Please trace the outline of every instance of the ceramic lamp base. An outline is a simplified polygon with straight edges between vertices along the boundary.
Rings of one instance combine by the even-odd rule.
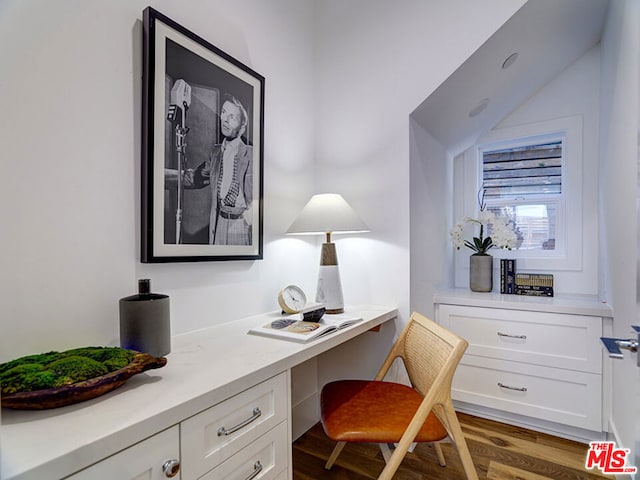
[[[331,314],[344,313],[344,303],[340,275],[337,263],[337,256],[334,243],[324,243],[322,247],[321,264],[319,270],[318,283],[316,297],[316,302],[322,303],[326,309],[326,313]]]

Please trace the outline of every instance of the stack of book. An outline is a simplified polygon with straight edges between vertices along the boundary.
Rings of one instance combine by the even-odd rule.
[[[553,274],[516,274],[515,283],[515,293],[519,295],[545,296],[554,297],[553,284]]]
[[[516,273],[516,259],[500,259],[500,292],[504,294],[510,294],[554,297],[553,282],[553,274],[521,273]]]

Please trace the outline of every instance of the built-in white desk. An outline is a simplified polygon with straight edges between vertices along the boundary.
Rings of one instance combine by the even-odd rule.
[[[153,473],[147,478],[166,478],[162,468],[164,450],[182,462],[180,473],[174,477],[188,480],[222,478],[239,467],[240,451],[252,452],[255,437],[262,438],[266,448],[281,448],[284,442],[272,439],[279,438],[291,443],[290,400],[290,369],[397,316],[397,311],[394,307],[368,306],[346,308],[346,313],[362,316],[363,322],[305,344],[246,334],[250,327],[263,324],[280,315],[274,313],[250,317],[173,337],[167,366],[132,377],[123,387],[99,398],[63,408],[40,411],[24,411],[2,410],[0,480],[58,480],[72,475],[72,479],[111,478],[123,479],[124,475],[110,476],[119,463],[138,463],[144,453],[159,455],[148,468]],[[250,425],[255,431],[236,444],[216,430],[210,431],[219,410],[230,415],[226,428],[242,418],[243,412],[233,414],[232,410],[252,405],[254,392],[256,405],[260,405],[260,418]],[[222,443],[219,452],[207,459],[187,460],[183,454],[186,444],[200,435]],[[260,464],[260,468],[273,474],[263,478],[291,479],[291,448],[287,445],[284,463],[277,466]],[[214,464],[206,462],[216,462],[213,470],[203,472]],[[196,449],[189,444],[189,456]]]

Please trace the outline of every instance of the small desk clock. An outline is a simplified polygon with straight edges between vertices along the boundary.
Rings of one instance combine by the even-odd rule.
[[[283,312],[289,314],[293,314],[298,313],[303,310],[307,302],[306,296],[300,287],[294,285],[290,285],[283,288],[278,295],[278,302]]]

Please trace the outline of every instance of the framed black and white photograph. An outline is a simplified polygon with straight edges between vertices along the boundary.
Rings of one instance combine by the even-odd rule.
[[[142,161],[141,261],[147,263],[261,259],[263,238],[263,173],[264,77],[149,6],[143,13],[143,58]]]

